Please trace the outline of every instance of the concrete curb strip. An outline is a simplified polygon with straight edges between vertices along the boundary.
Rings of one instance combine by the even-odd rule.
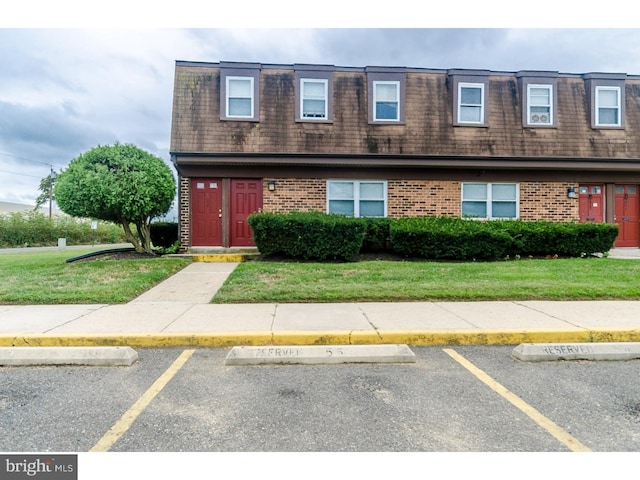
[[[5,366],[68,365],[101,366],[130,366],[138,360],[138,353],[130,347],[0,347],[0,365]]]
[[[0,347],[70,347],[126,346],[134,348],[189,347],[276,346],[297,345],[363,345],[404,344],[418,346],[449,345],[517,345],[527,343],[561,343],[640,342],[640,329],[619,329],[585,330],[577,328],[573,330],[542,330],[538,331],[520,330],[411,330],[331,331],[319,330],[309,331],[232,331],[186,332],[182,331],[154,333],[144,332],[122,332],[86,334],[42,334],[0,335]]]
[[[86,347],[115,346],[137,348],[184,347],[232,347],[240,345],[244,346],[321,345],[371,345],[402,344],[419,346],[432,345],[517,345],[525,343],[561,343],[640,342],[640,329],[575,330],[543,330],[539,331],[517,330],[477,330],[416,330],[328,331],[324,330],[306,331],[290,331],[186,332],[182,331],[158,333],[142,332],[123,332],[61,335],[49,334],[0,335],[0,347]]]
[[[331,346],[277,346],[255,347],[233,347],[225,359],[225,365],[232,366],[274,364],[327,364],[350,363],[415,363],[415,355],[407,345],[333,345]]]
[[[536,344],[521,344],[514,348],[512,356],[523,361],[543,361],[566,360],[631,360],[640,358],[640,343],[622,342],[617,343],[558,343]]]

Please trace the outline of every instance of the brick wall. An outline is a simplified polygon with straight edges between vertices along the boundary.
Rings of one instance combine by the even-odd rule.
[[[179,179],[179,207],[178,205],[179,211],[178,213],[179,217],[179,229],[180,251],[184,252],[184,251],[188,250],[188,246],[190,245],[190,202],[189,187],[190,179],[181,177]]]
[[[387,184],[388,217],[427,216],[461,216],[461,181],[424,180],[389,180]],[[520,182],[520,218],[524,220],[575,221],[579,220],[578,200],[567,198],[567,189],[576,185],[565,182]],[[263,186],[263,211],[268,212],[279,212],[316,210],[322,212],[326,211],[326,179],[317,179],[274,178],[265,180]],[[274,180],[276,185],[275,191],[268,191],[268,180]]]
[[[520,185],[520,218],[526,221],[539,220],[558,221],[556,222],[569,221],[579,221],[579,204],[578,199],[571,199],[567,197],[567,191],[569,187],[573,187],[577,189],[577,185],[565,182],[522,182]]]
[[[403,180],[390,180],[387,185],[388,193],[388,217],[424,216],[461,216],[461,189],[460,182],[456,181]]]
[[[274,213],[284,213],[295,210],[300,211],[304,211],[313,210],[322,212],[326,211],[326,180],[322,179],[271,178],[263,180],[263,211]],[[268,191],[268,182],[271,180],[275,181],[275,191]]]

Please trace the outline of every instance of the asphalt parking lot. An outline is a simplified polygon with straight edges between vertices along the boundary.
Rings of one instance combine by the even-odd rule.
[[[447,452],[640,452],[640,360],[523,362],[512,357],[513,347],[448,347],[411,347],[417,358],[415,363],[383,364],[225,366],[224,360],[230,349],[138,349],[140,360],[130,367],[2,367],[0,373],[0,452]]]

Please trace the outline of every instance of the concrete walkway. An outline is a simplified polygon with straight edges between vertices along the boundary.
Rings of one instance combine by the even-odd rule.
[[[533,342],[640,342],[640,301],[578,301],[438,302],[303,304],[212,304],[208,303],[238,263],[196,262],[127,304],[111,305],[52,305],[28,306],[0,305],[0,346],[84,346],[181,347],[191,346],[222,347],[241,345],[283,345],[378,344],[441,345],[457,344],[512,345]],[[631,252],[618,250],[609,254],[613,258],[640,258],[640,251]]]

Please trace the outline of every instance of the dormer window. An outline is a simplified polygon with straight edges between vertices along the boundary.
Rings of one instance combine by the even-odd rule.
[[[450,82],[453,101],[453,126],[488,127],[488,113],[489,71],[483,70],[467,70],[457,69],[448,71]]]
[[[312,65],[294,64],[295,76],[295,122],[305,122],[328,123],[332,122],[333,96],[333,73],[334,67],[329,65]]]
[[[527,104],[528,110],[527,118],[530,125],[551,125],[553,117],[553,100],[552,85],[540,85],[530,84],[527,88],[527,92],[528,100]]]
[[[399,94],[400,86],[399,82],[389,81],[378,81],[373,83],[374,92],[373,93],[375,107],[374,108],[374,121],[399,121],[400,117],[400,113]]]
[[[619,127],[621,124],[621,89],[618,87],[598,86],[595,90],[595,102],[596,126],[610,126]]]
[[[558,73],[550,71],[521,71],[516,74],[518,81],[520,96],[522,99],[522,122],[524,127],[540,128],[555,128],[557,124],[557,81]]]
[[[459,123],[465,123],[480,124],[484,123],[484,84],[458,83],[458,119]]]
[[[227,62],[221,62],[220,87],[220,108],[221,120],[255,121],[259,120],[259,86],[260,64],[254,64]]]
[[[327,86],[328,80],[304,79],[300,79],[300,85],[302,98],[300,115],[302,119],[327,119],[327,107],[328,103],[327,94],[328,90]]]
[[[585,87],[591,120],[591,127],[595,129],[621,129],[625,127],[625,86],[626,74],[590,73],[584,75],[585,83]]]
[[[405,124],[405,104],[406,72],[404,68],[400,67],[366,67],[368,96],[368,120],[370,124]]]
[[[236,118],[251,118],[254,116],[253,87],[253,78],[249,77],[226,77],[227,94],[226,101],[226,116]]]

